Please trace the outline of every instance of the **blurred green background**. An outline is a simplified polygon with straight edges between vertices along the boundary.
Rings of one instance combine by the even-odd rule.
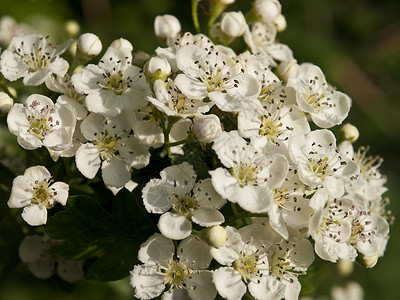
[[[290,46],[299,62],[311,62],[320,66],[330,83],[353,98],[353,106],[347,121],[357,126],[361,135],[355,146],[370,145],[369,155],[379,155],[385,159],[380,171],[388,177],[388,191],[385,195],[391,199],[390,208],[395,216],[400,216],[400,75],[400,1],[392,0],[282,0],[283,13],[287,18],[288,27],[286,31],[278,35],[280,41]],[[16,21],[26,23],[40,33],[49,34],[60,43],[66,39],[65,24],[67,20],[75,20],[80,24],[82,32],[93,32],[99,36],[105,49],[115,38],[124,37],[133,43],[135,51],[142,50],[151,53],[159,44],[153,33],[153,20],[159,14],[173,14],[179,18],[184,31],[194,31],[191,21],[189,0],[22,0],[15,1],[0,0],[0,14],[13,16]],[[315,296],[327,296],[332,285],[344,283],[348,280],[355,280],[362,285],[365,291],[365,299],[400,299],[400,233],[396,222],[391,228],[391,236],[385,255],[373,269],[366,269],[356,265],[353,273],[347,277],[339,276],[334,265],[327,262],[317,265],[316,273],[311,280],[316,286]],[[33,277],[21,262],[14,271],[5,273],[0,269],[0,299],[8,300],[35,299],[133,299],[133,290],[129,285],[128,279],[113,283],[103,284],[87,281],[80,281],[71,293],[67,293],[52,281],[42,281]],[[228,10],[248,11],[251,6],[251,1],[238,0]],[[207,0],[200,2],[199,12],[201,21],[206,21],[203,9],[207,7]],[[0,249],[4,249],[16,237],[10,237],[10,241],[0,240]],[[8,156],[7,150],[0,149],[0,159]],[[0,136],[4,143],[8,142],[3,130]],[[5,117],[1,117],[1,123],[5,125]],[[4,203],[8,199],[0,199]]]

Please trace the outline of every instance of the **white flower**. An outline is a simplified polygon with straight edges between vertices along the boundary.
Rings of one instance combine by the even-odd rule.
[[[305,112],[309,113],[314,123],[322,128],[329,128],[341,124],[348,114],[351,106],[351,99],[343,93],[336,91],[329,86],[325,79],[325,77],[320,68],[311,64],[306,63],[300,65],[299,71],[296,77],[290,77],[288,80],[287,86],[296,89],[296,97],[298,106]]]
[[[102,48],[102,44],[98,36],[92,33],[85,33],[80,35],[77,41],[77,50],[83,55],[89,58],[92,58],[96,56],[101,52]]]
[[[336,147],[336,140],[334,134],[330,131],[325,129],[323,130],[316,130],[304,135],[293,136],[289,142],[289,154],[291,159],[298,167],[299,177],[302,182],[312,188],[323,186],[332,197],[341,197],[345,191],[344,186],[345,178],[351,178],[355,179],[359,172],[359,167],[355,162],[340,154]]]
[[[2,53],[0,63],[1,71],[5,78],[11,81],[15,81],[19,78],[23,77],[23,84],[29,86],[37,86],[43,83],[51,74],[55,74],[59,76],[63,77],[68,70],[69,66],[67,61],[59,57],[67,48],[69,44],[59,47],[48,42],[46,38],[38,34],[31,34],[19,37],[14,37],[11,41],[7,49]]]
[[[148,151],[148,147],[140,143],[134,136],[130,134],[130,128],[128,119],[126,115],[113,118],[106,118],[98,114],[90,113],[82,122],[80,127],[82,135],[89,141],[80,146],[76,153],[76,164],[79,171],[86,177],[90,179],[94,177],[101,166],[103,180],[106,185],[116,187],[120,187],[127,183],[131,178],[130,167],[138,169],[145,167],[149,162],[150,155]]]
[[[207,112],[211,107],[212,103],[202,101],[205,99],[190,98],[185,96],[179,89],[176,85],[173,80],[169,79],[166,83],[162,80],[157,80],[154,82],[153,89],[155,94],[155,98],[151,97],[148,97],[148,100],[161,111],[165,113],[170,116],[188,117],[192,117],[199,114]]]
[[[10,16],[6,15],[3,15],[0,20],[0,43],[4,46],[8,46],[13,37],[25,35],[31,32],[32,32],[32,28],[25,24],[16,22],[15,19]]]
[[[223,14],[221,18],[221,28],[222,32],[228,36],[228,37],[235,38],[243,35],[247,27],[247,24],[244,16],[242,12],[238,11],[240,12],[228,12]]]
[[[198,140],[203,143],[211,143],[222,131],[221,122],[219,118],[215,115],[213,114],[209,114],[211,115],[198,115],[194,118],[194,122],[193,129]]]
[[[331,296],[333,300],[363,300],[364,298],[364,291],[362,287],[356,282],[351,281],[347,283],[345,287],[333,286],[331,290]]]
[[[254,106],[254,101],[259,94],[261,89],[259,81],[254,76],[245,73],[244,67],[239,60],[234,60],[226,54],[215,49],[209,51],[198,46],[188,45],[179,49],[176,56],[178,68],[184,72],[184,74],[178,74],[174,82],[187,97],[201,100],[207,97],[223,111],[239,111],[245,108],[249,108]]]
[[[130,50],[124,47],[120,48],[109,47],[97,66],[92,64],[86,66],[81,72],[73,75],[71,81],[77,92],[87,94],[85,101],[86,106],[88,110],[106,116],[115,116],[121,113],[124,108],[138,108],[146,105],[145,97],[150,95],[150,89],[140,68],[131,64],[132,59],[132,55]]]
[[[154,27],[155,35],[160,38],[173,38],[177,36],[180,32],[181,30],[181,25],[179,21],[175,16],[169,15],[163,15],[161,16],[157,16],[155,19],[154,23]]]
[[[63,205],[66,205],[69,187],[68,184],[61,182],[53,182],[51,175],[45,167],[41,166],[35,166],[26,169],[23,175],[19,175],[14,179],[10,197],[7,203],[10,208],[24,208],[21,216],[30,226],[36,226],[46,224],[47,218],[47,210],[53,207],[58,202]]]
[[[7,122],[10,132],[17,136],[18,143],[25,149],[32,150],[44,146],[52,150],[64,150],[70,146],[75,129],[76,119],[74,112],[69,106],[57,103],[55,105],[50,98],[37,94],[33,94],[27,98],[25,105],[16,103],[8,114]]]
[[[207,227],[220,224],[224,221],[224,217],[218,210],[226,203],[215,191],[212,186],[210,178],[195,183],[196,175],[192,166],[185,162],[181,164],[172,166],[166,168],[160,173],[161,179],[151,179],[142,190],[142,196],[147,212],[162,214],[159,220],[158,227],[161,233],[165,236],[172,239],[182,239],[190,235],[192,228],[191,221],[202,226]]]
[[[209,246],[203,241],[192,235],[183,240],[179,245],[175,253],[175,248],[172,240],[168,239],[161,235],[157,234],[150,237],[146,242],[142,244],[138,254],[138,259],[144,264],[135,266],[131,273],[131,284],[135,289],[135,297],[142,299],[151,299],[157,297],[162,294],[161,299],[198,299],[211,300],[215,298],[216,294],[216,290],[212,282],[212,272],[203,269],[208,267],[212,259],[209,253]]]
[[[57,242],[38,235],[29,235],[31,236],[26,236],[19,246],[19,255],[22,261],[26,264],[33,275],[41,279],[46,279],[52,277],[56,271],[59,277],[65,281],[72,283],[74,283],[82,279],[84,274],[83,269],[83,261],[78,261],[66,260],[58,258],[51,253],[52,249],[58,244]],[[56,263],[57,267],[55,268]]]
[[[208,171],[211,175],[214,188],[222,197],[234,203],[238,203],[245,210],[256,213],[266,212],[271,208],[273,199],[273,188],[277,188],[281,186],[288,172],[288,161],[283,155],[279,154],[264,155],[261,151],[246,143],[246,141],[240,137],[235,130],[230,132],[221,132],[214,141],[213,148],[217,154],[219,159],[226,168],[218,168],[213,171]]]
[[[328,261],[335,262],[339,259],[355,261],[354,260],[357,254],[353,247],[350,245],[349,241],[351,234],[351,227],[350,209],[352,205],[352,201],[346,198],[336,199],[330,198],[323,208],[318,209],[310,220],[309,231],[315,242],[315,253],[321,258]]]

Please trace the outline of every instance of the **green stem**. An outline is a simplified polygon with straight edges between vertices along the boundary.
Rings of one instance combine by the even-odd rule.
[[[239,214],[236,207],[234,203],[231,202],[230,205],[231,203],[231,208],[234,216],[237,216]]]
[[[227,6],[222,4],[218,1],[212,0],[210,2],[210,10],[211,14],[207,24],[207,29],[206,31],[208,35],[209,33],[209,32],[216,19],[218,18],[225,9],[226,7]]]
[[[159,115],[162,128],[164,137],[164,147],[167,153],[167,154],[171,161],[172,163],[172,153],[170,149],[170,146],[167,146],[170,144],[169,139],[169,134],[172,126],[170,124],[166,125],[165,121],[164,116],[161,112],[160,115]]]
[[[235,212],[234,210],[234,216],[233,216],[224,223],[224,226],[231,225],[238,220],[242,218],[259,217],[268,217],[268,214],[256,213],[251,213],[246,211],[239,213],[238,214],[236,210],[236,215]]]
[[[191,138],[187,138],[185,139],[180,141],[174,142],[170,143],[172,142],[165,143],[165,147],[170,147],[168,148],[172,147],[187,143],[187,142],[191,141]]]
[[[198,19],[197,9],[198,7],[198,3],[202,0],[192,0],[192,17],[194,26],[197,33],[200,33],[201,31]]]

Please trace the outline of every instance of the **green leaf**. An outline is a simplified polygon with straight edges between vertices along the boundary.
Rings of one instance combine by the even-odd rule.
[[[88,279],[100,281],[112,281],[126,277],[134,265],[138,263],[137,254],[141,244],[154,232],[154,227],[147,214],[139,204],[137,198],[131,193],[124,189],[117,194],[114,200],[111,214],[101,206],[99,202],[88,196],[77,196],[69,198],[66,210],[58,213],[49,219],[46,228],[46,232],[51,238],[65,240],[55,249],[54,253],[67,259],[85,259],[94,258],[93,262],[89,267],[86,275]]]

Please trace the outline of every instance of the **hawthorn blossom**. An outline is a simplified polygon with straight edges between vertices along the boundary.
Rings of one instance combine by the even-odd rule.
[[[45,167],[41,166],[35,166],[26,169],[23,175],[19,175],[14,179],[10,197],[7,203],[10,208],[23,208],[21,216],[30,226],[36,226],[46,224],[47,220],[47,209],[51,209],[57,202],[63,205],[66,205],[68,195],[69,185],[63,182],[54,182],[51,175]]]
[[[82,122],[80,128],[82,134],[88,141],[80,146],[76,153],[75,159],[78,170],[87,178],[92,180],[101,166],[102,172],[102,177],[105,184],[114,187],[120,187],[124,185],[131,179],[131,175],[130,171],[132,167],[139,169],[144,167],[149,163],[150,155],[147,146],[140,143],[134,136],[130,134],[130,128],[128,118],[123,116],[113,118],[109,117],[104,117],[98,114],[90,113]]]
[[[207,97],[223,111],[239,111],[245,108],[249,108],[255,106],[254,102],[260,93],[261,86],[257,79],[252,75],[245,73],[244,67],[239,60],[235,60],[225,53],[216,49],[207,50],[198,46],[192,45],[188,45],[178,49],[176,59],[178,67],[184,74],[178,74],[174,82],[182,92],[189,98],[201,100]]]
[[[214,141],[213,148],[217,154],[219,159],[225,168],[221,167],[209,172],[211,175],[213,185],[216,191],[224,198],[234,203],[238,203],[242,208],[250,212],[258,213],[267,212],[271,208],[274,196],[273,189],[281,186],[288,172],[288,161],[282,154],[274,154],[266,155],[241,138],[236,131],[220,133]]]
[[[158,227],[161,233],[165,236],[172,239],[182,239],[190,235],[192,230],[192,226],[191,221],[202,226],[208,227],[221,224],[224,220],[224,216],[217,210],[224,205],[226,201],[215,192],[210,179],[205,179],[196,183],[196,174],[190,164],[185,162],[178,165],[174,165],[166,168],[160,172],[161,179],[151,179],[142,190],[142,196],[145,207],[148,212],[162,214],[158,223]]]
[[[129,48],[119,48],[109,47],[97,65],[90,64],[84,67],[82,71],[73,75],[71,81],[77,92],[86,94],[85,103],[88,110],[106,116],[115,116],[121,113],[124,108],[139,108],[146,104],[145,100],[146,96],[150,95],[150,89],[139,67],[132,65],[132,54]]]
[[[289,142],[289,153],[291,160],[297,165],[300,180],[311,188],[320,187],[322,186],[327,193],[333,197],[341,197],[345,191],[345,178],[355,178],[359,173],[359,168],[357,164],[345,156],[340,154],[336,146],[336,139],[334,135],[331,131],[325,129],[323,130],[316,130],[304,135],[297,135],[292,137]]]
[[[32,150],[44,146],[51,150],[60,151],[70,147],[75,129],[76,119],[74,112],[69,106],[58,103],[54,104],[52,100],[44,95],[34,94],[27,98],[25,104],[16,103],[8,113],[7,122],[10,132],[17,136],[18,143],[25,149]]]
[[[159,234],[155,234],[142,244],[138,254],[138,258],[143,264],[134,266],[133,270],[130,272],[131,276],[130,283],[135,289],[135,297],[142,299],[150,299],[155,298],[161,295],[161,299],[214,299],[216,295],[216,290],[212,282],[212,275],[211,271],[206,270],[210,263],[212,258],[209,253],[209,245],[197,237],[191,235],[182,241],[177,248],[176,253],[173,241]]]
[[[59,56],[66,50],[70,43],[67,43],[61,46],[53,45],[48,42],[48,36],[44,37],[39,34],[29,34],[27,35],[14,37],[11,41],[8,47],[2,54],[0,60],[0,68],[1,72],[5,78],[11,81],[14,81],[22,77],[24,85],[29,86],[37,86],[45,82],[46,79],[53,74],[62,77],[65,75],[69,67],[68,62]]]
[[[329,128],[341,124],[348,114],[351,106],[351,99],[345,94],[335,90],[331,87],[327,83],[324,75],[320,68],[314,65],[307,63],[300,65],[297,76],[289,78],[288,81],[287,86],[295,89],[298,107],[305,112],[310,114],[313,121],[316,125],[322,128]]]

